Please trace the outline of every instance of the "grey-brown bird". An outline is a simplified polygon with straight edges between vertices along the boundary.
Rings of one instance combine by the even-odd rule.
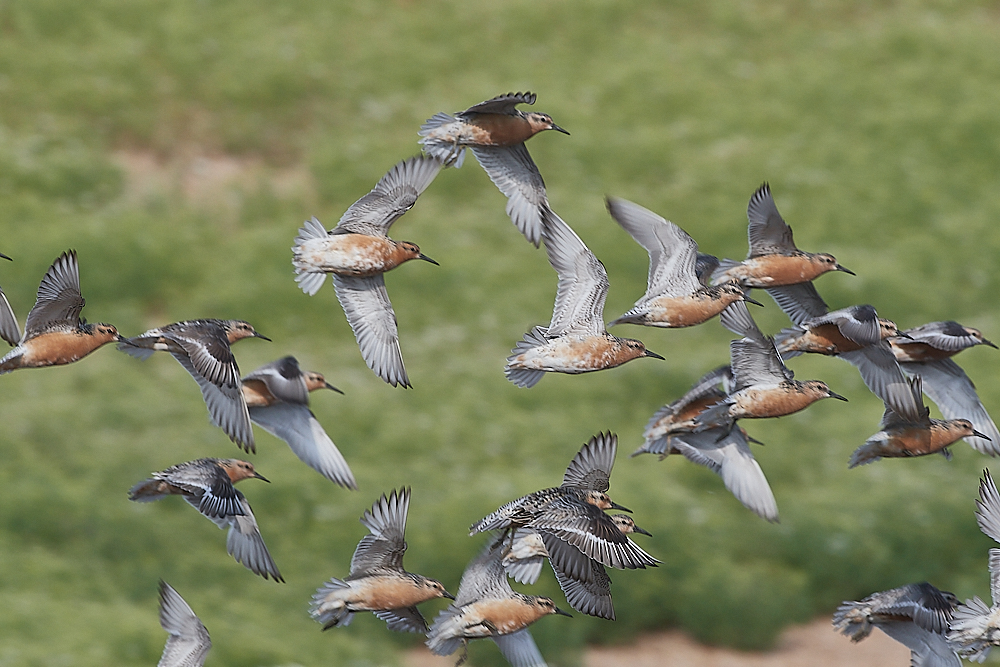
[[[461,647],[467,647],[468,640],[489,637],[497,644],[505,658],[515,667],[536,667],[546,664],[526,627],[546,615],[555,614],[570,616],[557,607],[551,598],[521,594],[512,590],[507,580],[502,561],[504,548],[502,538],[490,543],[479,556],[468,565],[463,575],[455,601],[438,615],[428,633],[427,645],[436,655],[451,655]],[[457,666],[466,660],[467,652],[459,659]]]
[[[212,645],[208,631],[187,603],[176,590],[161,579],[159,585],[160,615],[160,624],[169,635],[157,667],[202,667]]]
[[[844,602],[833,616],[833,626],[855,643],[869,636],[873,628],[878,628],[911,650],[911,666],[916,667],[958,667],[962,664],[946,636],[958,599],[951,593],[940,590],[928,583],[922,582],[875,593],[859,601]]]
[[[178,464],[153,474],[151,478],[138,483],[129,490],[129,499],[138,502],[151,502],[173,495],[179,495],[219,527],[228,530],[227,551],[238,562],[265,579],[270,577],[279,582],[284,581],[263,541],[255,518],[245,497],[233,484],[244,479],[253,478],[269,481],[257,472],[251,463],[237,459],[203,458]]]
[[[247,405],[251,421],[275,436],[285,441],[299,459],[332,481],[348,489],[357,490],[357,484],[345,459],[309,408],[309,393],[318,389],[329,389],[339,393],[343,393],[328,382],[322,374],[311,371],[302,371],[295,357],[287,356],[257,368],[242,379],[242,392]]]
[[[545,215],[545,245],[549,261],[559,277],[552,318],[548,327],[536,326],[513,349],[505,368],[505,376],[517,386],[530,388],[539,382],[546,372],[578,374],[612,368],[641,357],[664,358],[646,349],[642,341],[617,337],[607,332],[603,318],[603,312],[609,286],[606,269],[574,231],[555,213],[547,211]]]
[[[936,404],[946,419],[964,418],[969,420],[977,431],[984,433],[990,440],[970,436],[966,440],[976,451],[993,456],[1000,454],[1000,432],[980,400],[974,384],[962,368],[951,358],[962,350],[978,345],[996,346],[984,337],[979,330],[961,325],[953,321],[937,321],[902,331],[905,336],[887,339],[892,351],[905,374],[921,378],[924,393]]]
[[[717,315],[734,301],[747,300],[755,303],[736,282],[730,282],[712,286],[703,286],[696,274],[697,243],[681,228],[651,211],[627,200],[609,197],[606,202],[610,214],[649,254],[649,268],[646,292],[628,312],[610,322],[608,326],[625,323],[665,328],[677,328],[695,326]]]
[[[751,197],[747,208],[749,252],[746,259],[741,262],[728,259],[720,260],[720,265],[713,273],[713,284],[735,281],[748,288],[766,288],[800,283],[812,280],[828,271],[839,271],[855,275],[840,265],[832,255],[825,253],[810,253],[799,250],[795,245],[791,229],[778,212],[768,184],[764,182]]]
[[[784,360],[804,352],[835,356],[852,364],[858,369],[866,386],[901,416],[917,422],[923,413],[922,403],[914,400],[906,378],[891,350],[888,340],[902,335],[893,321],[880,317],[871,305],[858,305],[831,311],[810,281],[801,284],[772,288],[767,290],[796,326],[782,330],[775,338],[776,348]]]
[[[415,605],[422,602],[441,597],[454,599],[439,581],[404,571],[402,561],[407,546],[404,535],[411,490],[406,488],[383,496],[359,520],[371,531],[359,543],[351,562],[350,574],[343,579],[332,578],[317,590],[312,599],[310,614],[317,621],[323,624],[323,629],[349,625],[355,612],[370,611],[386,622],[390,630],[427,633],[428,626]]]
[[[833,391],[823,382],[818,380],[802,381],[795,380],[792,373],[786,368],[776,350],[773,339],[764,335],[759,329],[742,302],[738,302],[721,314],[729,330],[742,332],[744,338],[730,342],[731,367],[734,381],[734,391],[714,405],[702,411],[695,419],[697,432],[721,427],[732,428],[736,420],[746,418],[771,418],[792,414],[823,398],[847,399]]]
[[[629,510],[611,500],[606,493],[617,447],[617,435],[601,433],[591,438],[580,450],[567,469],[561,486],[537,491],[508,503],[470,527],[470,534],[493,530],[507,531],[527,526],[540,533],[554,568],[566,570],[572,566],[564,563],[562,543],[609,567],[621,569],[632,569],[656,566],[659,562],[630,540],[603,510],[610,509]],[[587,571],[580,571],[578,577],[587,577]]]
[[[852,454],[849,463],[849,468],[879,460],[883,457],[910,457],[941,453],[950,459],[950,452],[947,448],[959,439],[973,436],[983,438],[987,436],[975,430],[971,422],[965,419],[938,420],[929,417],[929,409],[923,406],[921,392],[921,381],[919,377],[912,377],[909,382],[913,397],[921,407],[921,419],[913,420],[898,414],[887,404],[878,432],[872,436]]]
[[[241,320],[200,319],[179,322],[152,329],[135,337],[123,339],[117,349],[141,360],[147,359],[156,351],[168,351],[197,382],[207,406],[212,423],[220,428],[235,442],[247,451],[256,452],[249,414],[243,395],[239,368],[230,346],[238,340],[251,337],[271,341],[259,333],[248,322]]]
[[[438,264],[421,252],[415,243],[395,241],[387,236],[392,224],[413,207],[421,193],[428,187],[443,166],[436,158],[417,156],[399,162],[382,177],[371,191],[349,207],[333,230],[329,231],[314,217],[302,226],[292,249],[297,282],[305,293],[312,296],[322,287],[326,274],[332,274],[336,294],[354,333],[363,359],[376,375],[393,386],[411,386],[400,353],[396,318],[385,286],[383,274],[409,260],[418,259]]]
[[[0,337],[15,347],[0,359],[0,374],[23,368],[35,368],[66,364],[78,361],[106,343],[123,340],[114,326],[102,323],[90,324],[79,318],[86,301],[81,294],[77,255],[74,249],[61,254],[48,269],[38,288],[36,302],[28,314],[23,334],[19,331],[16,319],[4,296],[0,305]]]
[[[469,148],[496,186],[508,199],[506,212],[519,231],[537,247],[542,236],[542,216],[549,206],[543,180],[524,143],[538,132],[553,130],[569,135],[567,131],[555,124],[548,114],[533,112],[523,112],[516,108],[519,104],[534,104],[537,95],[528,91],[497,96],[455,114],[437,113],[423,124],[419,132],[421,143],[428,154],[450,165],[460,167],[463,161],[465,147]]]

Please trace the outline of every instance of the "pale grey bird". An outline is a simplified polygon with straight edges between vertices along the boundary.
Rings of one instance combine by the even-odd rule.
[[[569,135],[567,131],[555,124],[547,114],[521,111],[516,108],[519,104],[534,104],[537,96],[531,92],[506,94],[487,100],[455,114],[437,113],[423,124],[419,132],[420,142],[428,154],[456,167],[461,167],[464,157],[464,149],[468,146],[497,188],[508,198],[506,212],[518,230],[537,247],[542,235],[542,217],[549,206],[543,178],[523,143],[539,132],[553,130]]]
[[[208,631],[187,603],[176,590],[161,579],[159,585],[160,615],[160,624],[169,635],[157,667],[202,667],[212,645]]]
[[[345,459],[309,408],[309,392],[324,388],[343,393],[328,382],[322,374],[311,371],[302,372],[295,357],[287,356],[257,368],[242,379],[242,392],[248,408],[251,421],[286,442],[299,459],[332,481],[349,489],[356,490],[357,484]]]
[[[629,311],[607,324],[627,323],[666,328],[679,328],[697,325],[715,316],[735,301],[748,300],[755,303],[737,283],[729,282],[714,286],[703,286],[696,274],[697,243],[681,228],[651,211],[627,200],[609,197],[606,202],[610,214],[649,254],[649,268],[646,292]]]
[[[173,495],[180,495],[221,529],[228,529],[227,551],[238,562],[265,579],[270,577],[279,582],[284,581],[262,539],[257,523],[246,497],[232,485],[242,479],[253,478],[269,481],[257,472],[251,463],[236,459],[203,458],[178,464],[159,472],[133,486],[129,492],[129,499],[138,502],[151,502]]]
[[[482,553],[468,565],[463,575],[455,601],[446,609],[439,613],[428,633],[427,645],[436,655],[450,655],[467,644],[468,640],[489,637],[497,644],[505,658],[515,667],[540,667],[546,664],[526,627],[546,615],[555,614],[571,616],[558,608],[550,598],[522,594],[511,589],[503,565],[503,539],[498,539],[487,546]],[[465,654],[458,663],[465,661]]]
[[[525,334],[507,359],[504,375],[518,387],[532,387],[548,372],[578,374],[612,368],[640,357],[664,358],[646,349],[642,341],[617,337],[607,332],[603,318],[603,312],[609,286],[606,269],[574,231],[555,213],[547,211],[544,217],[544,240],[549,261],[559,277],[552,318],[548,327],[537,326]]]
[[[924,393],[936,403],[945,419],[965,418],[971,422],[976,431],[983,433],[989,440],[973,436],[966,438],[966,442],[979,452],[992,456],[1000,455],[1000,432],[984,407],[972,381],[964,371],[951,357],[963,350],[976,345],[985,345],[996,348],[994,344],[985,338],[979,330],[961,325],[953,321],[939,321],[926,324],[900,332],[908,337],[888,338],[893,353],[904,373],[922,378]]]
[[[810,282],[772,288],[767,290],[796,326],[783,330],[775,337],[777,351],[786,359],[805,352],[835,356],[852,364],[858,369],[866,386],[903,418],[913,421],[919,420],[923,412],[922,403],[914,400],[906,378],[892,352],[887,339],[902,335],[895,323],[878,315],[871,305],[862,305],[831,311]]]
[[[862,641],[876,627],[911,650],[911,667],[959,667],[961,662],[953,646],[946,637],[958,600],[952,593],[941,591],[928,583],[924,582],[875,593],[858,602],[846,602],[839,607],[833,618],[834,627],[854,642]]]
[[[21,332],[15,315],[2,289],[0,289],[0,338],[12,346],[16,346],[19,342],[21,338]],[[0,253],[0,258],[11,260],[11,258]]]
[[[306,221],[295,240],[293,262],[299,287],[310,296],[319,292],[327,273],[332,274],[336,294],[354,333],[362,356],[369,368],[392,386],[411,386],[400,353],[396,318],[387,294],[383,273],[415,258],[438,264],[422,253],[416,244],[391,240],[387,235],[392,224],[408,211],[441,170],[443,163],[431,157],[417,156],[399,162],[380,179],[372,191],[350,206],[333,230],[328,232],[316,218]]]
[[[949,641],[955,646],[959,655],[972,661],[983,662],[993,646],[1000,646],[1000,549],[990,548],[989,553],[990,591],[993,604],[990,608],[976,595],[955,609],[948,636]],[[984,470],[977,501],[977,522],[982,532],[1000,544],[1000,495],[989,471]]]
[[[390,630],[425,633],[429,628],[415,605],[428,600],[443,597],[454,599],[439,581],[405,571],[401,562],[407,547],[404,534],[411,491],[407,488],[398,492],[394,490],[387,496],[383,494],[370,510],[366,510],[359,521],[371,531],[359,542],[352,559],[349,575],[343,579],[331,578],[317,590],[312,599],[310,614],[325,629],[349,625],[355,612],[370,611],[386,622]]]
[[[241,388],[240,371],[230,347],[236,341],[250,337],[271,340],[255,331],[253,326],[242,320],[199,319],[179,322],[153,329],[134,337],[125,339],[116,348],[144,361],[156,351],[168,351],[198,383],[207,406],[212,423],[219,427],[235,442],[247,451],[254,452],[255,448],[250,418]]]

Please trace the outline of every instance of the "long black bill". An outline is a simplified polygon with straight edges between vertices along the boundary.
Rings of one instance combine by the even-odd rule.
[[[341,394],[341,395],[345,395],[343,391],[327,382],[324,383],[325,388],[326,388]]]
[[[268,483],[271,481],[260,474],[255,471],[253,476],[256,478]]]
[[[837,264],[836,266],[836,270],[842,272],[844,272],[853,276],[857,275],[852,271],[846,268],[841,265]]]
[[[665,360],[666,359],[662,356],[658,354],[647,349],[644,354],[645,357],[650,357],[661,360]]]
[[[440,266],[440,264],[431,258],[421,253],[417,258],[428,262],[435,265]]]
[[[610,508],[621,511],[632,513],[632,510],[617,503],[613,501],[610,501]]]
[[[550,129],[566,134],[567,135],[571,135],[568,131],[552,122],[551,125]]]
[[[845,402],[849,402],[847,398],[832,391],[833,390],[828,390],[828,394],[830,398],[834,398]]]

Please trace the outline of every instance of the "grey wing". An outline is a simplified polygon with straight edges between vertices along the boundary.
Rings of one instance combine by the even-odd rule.
[[[501,540],[490,542],[478,556],[469,563],[463,574],[453,607],[458,608],[485,598],[496,599],[506,599],[513,596],[513,592],[507,581],[507,577],[502,562],[503,550]]]
[[[925,343],[937,349],[952,352],[957,352],[972,346],[983,343],[983,339],[972,334],[962,325],[954,321],[936,321],[903,331],[916,341]],[[905,338],[901,343],[906,343]]]
[[[592,437],[581,449],[570,463],[564,475],[562,486],[568,486],[605,492],[609,487],[609,479],[617,450],[617,435],[610,433],[601,433]]]
[[[633,542],[614,524],[609,516],[595,506],[584,503],[561,503],[557,501],[543,514],[527,524],[541,533],[548,549],[549,545],[546,532],[578,549],[590,558],[596,560],[609,567],[620,569],[632,569],[656,566],[659,562]]]
[[[747,338],[731,341],[730,345],[731,363],[734,378],[735,392],[756,384],[781,382],[791,378],[791,373],[784,365],[770,337],[763,337],[758,340]]]
[[[79,315],[85,303],[80,290],[78,266],[76,251],[64,252],[54,261],[44,276],[38,288],[36,302],[29,313],[25,323],[25,332],[38,331],[55,324],[67,324],[75,327],[79,322]]]
[[[524,528],[517,528],[514,532],[510,546],[504,553],[502,561],[507,575],[519,583],[528,584],[534,584],[540,576],[545,558],[549,556],[548,552],[543,543],[541,535],[532,529]]]
[[[503,94],[472,106],[464,111],[459,113],[460,116],[469,113],[490,113],[505,114],[509,115],[515,113],[515,106],[522,103],[532,105],[536,99],[536,94],[529,92]]]
[[[607,206],[611,215],[648,253],[650,262],[646,294],[638,303],[644,303],[659,296],[680,296],[693,293],[702,286],[694,273],[698,246],[694,240],[678,226],[647,209],[624,199],[607,198]]]
[[[170,634],[157,667],[201,667],[211,647],[211,643],[208,631],[183,598],[166,582],[161,581],[159,590],[160,604],[160,625]]]
[[[256,521],[248,502],[243,498],[244,515],[222,518],[208,517],[221,528],[228,528],[227,543],[227,551],[238,562],[242,564],[256,574],[266,579],[270,577],[279,582],[285,582],[277,568],[262,538]]]
[[[291,403],[309,404],[308,390],[298,363],[295,357],[287,356],[259,367],[244,377],[241,381],[257,380],[264,383],[270,393],[279,400]]]
[[[867,346],[855,351],[840,353],[837,357],[852,364],[858,369],[865,384],[875,395],[882,399],[886,406],[906,421],[920,424],[926,417],[926,412],[919,389],[914,388],[911,382],[907,380],[887,343],[881,340],[878,344]]]
[[[1000,600],[1000,549],[992,548],[989,551],[989,557],[988,562],[990,574],[991,596],[995,606]]]
[[[735,334],[764,344],[768,340],[760,330],[749,311],[745,301],[741,300],[730,304],[720,313],[720,323]]]
[[[770,254],[778,254],[796,249],[793,239],[792,232],[779,213],[774,202],[768,183],[763,183],[751,197],[747,208],[749,249],[748,258]]]
[[[772,491],[741,430],[737,427],[732,429],[720,441],[718,429],[712,429],[700,433],[682,434],[674,437],[673,443],[680,453],[693,462],[707,467],[720,475],[727,489],[746,507],[768,521],[778,522],[778,508]]]
[[[5,294],[0,289],[0,338],[15,347],[20,341],[21,337],[21,332],[15,315]]]
[[[471,150],[492,181],[507,198],[506,212],[518,230],[532,243],[537,247],[542,236],[543,224],[542,219],[545,209],[549,207],[544,182],[525,145],[523,143],[510,146],[469,146]]]
[[[829,310],[828,306],[819,295],[811,281],[792,285],[769,288],[764,288],[795,325],[800,325],[809,320],[825,315]]]
[[[559,278],[552,319],[548,331],[548,337],[558,337],[571,332],[599,335],[605,331],[603,312],[609,284],[605,268],[571,228],[554,212],[547,210],[545,218],[544,239],[549,260]]]
[[[406,549],[404,534],[410,496],[410,490],[406,488],[398,491],[394,489],[387,497],[384,493],[373,505],[371,509],[365,511],[360,520],[370,531],[359,543],[352,558],[351,567],[351,575],[382,569],[402,571],[402,559]]]
[[[541,537],[546,550],[549,554],[548,558],[554,572],[573,580],[588,582],[594,581],[594,572],[591,566],[592,560],[578,548],[570,544],[554,534],[546,531],[542,531],[538,533]]]
[[[1000,495],[989,471],[984,469],[984,476],[980,483],[980,496],[977,500],[977,522],[982,532],[996,541],[1000,544]]]
[[[350,489],[357,490],[357,483],[345,459],[307,405],[292,403],[277,403],[268,407],[249,407],[249,416],[252,421],[273,435],[285,441],[299,459],[335,483]]]
[[[153,474],[154,479],[165,481],[172,485],[185,490],[194,497],[185,498],[202,513],[210,518],[233,516],[243,514],[243,497],[233,484],[224,470],[214,463],[209,467],[205,467],[206,460],[198,460],[174,466],[158,473]]]
[[[526,627],[513,633],[502,635],[495,635],[491,637],[512,667],[546,667],[546,664],[531,635]]]
[[[190,357],[179,353],[172,353],[172,355],[198,383],[207,406],[212,423],[219,427],[235,442],[243,446],[247,451],[255,452],[255,446],[249,414],[240,384],[238,369],[233,370],[233,375],[236,379],[234,386],[228,382],[221,386],[210,381],[198,370]]]
[[[878,343],[881,339],[881,325],[876,310],[870,305],[859,305],[833,311],[807,321],[802,325],[810,327],[826,324],[836,325],[843,336],[861,345],[872,345]]]
[[[934,401],[946,419],[967,419],[972,423],[975,430],[987,436],[989,440],[973,436],[965,437],[966,441],[976,450],[992,456],[1000,455],[1000,433],[979,398],[973,383],[961,367],[950,358],[925,362],[904,362],[899,364],[905,373],[921,378],[924,392]]]
[[[343,276],[334,274],[333,279],[337,296],[354,333],[362,355],[367,365],[382,379],[393,386],[410,387],[400,351],[396,318],[387,294],[382,274],[368,277]]]
[[[421,155],[406,159],[393,166],[379,181],[371,191],[349,207],[331,233],[357,233],[375,236],[385,236],[393,223],[413,206],[419,196],[429,185],[440,171],[443,165],[441,161],[435,158]]]
[[[399,632],[427,633],[428,629],[426,622],[415,606],[400,608],[388,610],[379,610],[373,611],[374,615],[387,623],[388,629]]]
[[[887,621],[877,625],[888,635],[911,650],[911,667],[960,667],[961,661],[951,647],[943,634],[935,633],[919,627],[908,621]]]
[[[610,620],[616,620],[610,590],[611,580],[603,566],[586,558],[586,563],[590,569],[590,580],[575,579],[558,570],[554,570],[557,581],[564,593],[569,604],[572,608],[585,614]]]
[[[872,594],[862,601],[869,605],[872,616],[879,622],[879,617],[908,617],[919,627],[934,633],[946,633],[958,602],[954,594],[943,592],[927,582],[903,585],[897,588]]]

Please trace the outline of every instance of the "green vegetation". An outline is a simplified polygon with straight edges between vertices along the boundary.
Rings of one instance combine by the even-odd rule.
[[[16,372],[0,379],[0,665],[153,665],[166,639],[157,622],[156,583],[162,576],[188,600],[213,635],[209,665],[370,665],[391,663],[419,637],[392,635],[379,620],[363,615],[348,629],[323,633],[305,612],[313,590],[329,576],[344,576],[363,528],[356,519],[384,490],[412,485],[406,566],[457,588],[463,566],[482,545],[465,527],[510,498],[558,483],[565,465],[590,434],[612,429],[623,442],[611,490],[655,536],[640,543],[664,562],[657,570],[614,573],[617,620],[546,618],[531,630],[551,664],[575,665],[585,642],[623,642],[641,631],[678,626],[702,640],[744,647],[766,647],[785,625],[831,612],[840,601],[924,579],[964,596],[988,596],[987,547],[973,516],[978,476],[991,461],[959,443],[951,463],[938,456],[846,469],[849,453],[875,431],[883,408],[848,364],[829,359],[797,358],[790,363],[800,378],[822,378],[852,402],[825,401],[796,416],[745,426],[768,446],[755,450],[778,500],[782,523],[770,526],[738,505],[714,474],[681,460],[629,459],[650,414],[728,356],[729,335],[716,321],[684,332],[621,327],[666,357],[587,376],[548,376],[534,390],[517,389],[502,376],[503,359],[528,326],[548,322],[556,280],[542,253],[527,244],[505,216],[503,198],[474,161],[442,173],[392,235],[416,242],[442,266],[411,263],[386,276],[413,390],[391,389],[367,370],[330,286],[307,298],[293,282],[289,247],[302,220],[314,214],[329,226],[395,162],[416,152],[421,121],[513,89],[538,92],[538,105],[573,135],[543,134],[528,145],[548,184],[551,204],[603,261],[611,279],[607,319],[626,310],[645,289],[647,256],[606,214],[604,194],[629,198],[674,220],[717,256],[744,256],[746,200],[765,179],[803,249],[830,252],[859,276],[825,275],[816,285],[832,307],[869,302],[904,327],[952,318],[1000,339],[999,273],[1000,65],[995,49],[1000,17],[994,3],[913,2],[672,2],[203,2],[13,0],[0,7],[0,250],[17,260],[0,264],[0,282],[23,322],[45,268],[64,248],[78,249],[87,319],[114,323],[128,336],[163,323],[198,317],[244,317],[275,342],[244,341],[234,349],[244,371],[288,353],[347,392],[313,396],[313,409],[353,466],[361,491],[345,492],[297,461],[283,443],[258,430],[257,468],[274,482],[242,484],[287,584],[263,581],[225,555],[225,535],[177,498],[145,506],[126,501],[127,488],[153,470],[200,456],[236,456],[239,452],[209,420],[191,377],[166,355],[141,363],[108,348],[68,368]],[[982,346],[960,356],[988,408],[998,409],[1000,354]],[[787,321],[771,303],[753,314],[772,333]],[[483,645],[472,650],[473,664],[497,664],[497,651]],[[551,575],[532,590],[562,599]]]

